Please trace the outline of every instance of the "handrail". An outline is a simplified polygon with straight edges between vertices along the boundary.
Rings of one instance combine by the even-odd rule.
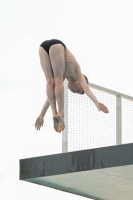
[[[92,83],[89,83],[89,86],[96,89],[103,91],[104,91],[111,94],[116,96],[120,96],[130,100],[133,101],[133,97],[127,95],[116,91],[105,88]]]

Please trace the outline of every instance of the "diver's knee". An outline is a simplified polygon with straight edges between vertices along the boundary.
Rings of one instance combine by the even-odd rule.
[[[63,77],[59,76],[58,77],[54,77],[54,83],[56,84],[60,84],[58,85],[63,84]]]

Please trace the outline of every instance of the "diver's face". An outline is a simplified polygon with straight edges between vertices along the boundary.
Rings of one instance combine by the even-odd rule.
[[[70,90],[71,91],[74,93],[81,94],[84,92],[80,84],[81,83],[79,83],[75,81],[76,82],[72,82],[70,83],[69,81],[68,86],[68,87]]]

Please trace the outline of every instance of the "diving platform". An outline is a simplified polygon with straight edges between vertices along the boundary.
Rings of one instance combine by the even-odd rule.
[[[57,154],[38,157],[28,158],[19,160],[20,168],[20,180],[27,181],[33,183],[67,192],[97,200],[133,200],[133,143],[129,143],[127,144],[117,145],[83,150]]]

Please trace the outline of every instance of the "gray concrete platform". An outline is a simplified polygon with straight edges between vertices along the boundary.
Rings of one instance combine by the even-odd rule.
[[[133,143],[129,144],[99,148],[58,154],[31,158],[29,158],[20,160],[20,180],[22,180],[46,186],[68,192],[90,198],[98,200],[133,200]]]

